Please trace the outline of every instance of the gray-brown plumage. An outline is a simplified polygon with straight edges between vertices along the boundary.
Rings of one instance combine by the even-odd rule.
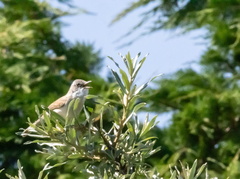
[[[87,85],[92,81],[86,81],[79,79],[75,79],[77,80],[74,80],[69,89],[66,95],[63,96],[58,99],[49,105],[48,108],[49,109],[57,113],[66,119],[67,118],[74,118],[78,117],[83,107],[85,101],[85,97],[88,95],[88,91],[90,87]],[[78,98],[79,99],[79,103],[77,109],[73,110],[74,109],[69,109],[69,103],[73,100],[77,99]],[[24,132],[23,130],[22,136],[26,136],[26,134],[31,128],[32,127],[28,127]],[[33,123],[35,124],[36,125],[43,119],[39,119]]]

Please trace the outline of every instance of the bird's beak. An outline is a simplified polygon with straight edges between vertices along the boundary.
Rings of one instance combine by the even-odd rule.
[[[84,88],[87,88],[88,89],[93,87],[87,85],[93,81],[88,81],[84,84]]]

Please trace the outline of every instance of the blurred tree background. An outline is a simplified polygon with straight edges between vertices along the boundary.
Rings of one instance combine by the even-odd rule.
[[[144,96],[150,104],[147,110],[151,112],[161,113],[172,112],[169,126],[162,128],[156,128],[152,131],[159,137],[157,145],[161,147],[161,151],[156,154],[149,160],[163,176],[169,169],[169,165],[177,165],[178,161],[192,163],[197,158],[200,164],[207,162],[210,175],[222,178],[240,178],[239,156],[240,152],[240,127],[239,123],[240,107],[239,81],[240,59],[240,19],[240,0],[154,0],[140,0],[134,2],[112,21],[116,22],[138,8],[147,8],[146,12],[142,14],[142,18],[129,33],[133,33],[140,28],[147,29],[144,35],[150,34],[156,31],[180,29],[184,34],[200,28],[206,32],[206,37],[199,37],[210,40],[199,62],[200,70],[188,68],[167,76],[157,82],[154,89],[149,89]],[[60,18],[71,13],[54,8],[44,1],[37,1],[23,0],[19,1],[1,0],[0,5],[0,89],[0,168],[5,168],[8,173],[15,173],[16,162],[19,158],[23,166],[27,168],[26,172],[30,172],[32,178],[36,178],[35,171],[40,171],[46,160],[34,152],[37,146],[33,145],[22,145],[27,139],[15,135],[19,128],[27,126],[26,122],[28,116],[33,121],[36,117],[34,105],[47,105],[67,91],[70,81],[77,78],[94,81],[92,94],[99,94],[104,88],[106,82],[97,75],[103,61],[99,50],[95,50],[92,45],[78,42],[71,43],[62,37],[61,30],[62,24]],[[70,167],[62,166],[61,169],[57,168],[52,177],[73,177]],[[153,22],[151,28],[144,26],[148,21]],[[67,1],[58,0],[67,6]]]
[[[159,169],[163,174],[167,169],[162,166],[170,164],[174,164],[179,160],[185,162],[192,163],[195,158],[198,158],[200,163],[208,162],[209,173],[222,178],[240,178],[240,172],[239,154],[240,150],[240,126],[239,122],[240,112],[240,88],[239,84],[240,74],[240,13],[239,9],[240,5],[240,0],[230,0],[226,1],[218,0],[157,0],[153,1],[149,0],[140,0],[134,2],[114,19],[113,22],[119,21],[133,11],[142,8],[148,9],[142,14],[142,18],[129,33],[130,34],[139,29],[145,29],[144,36],[160,30],[181,30],[182,33],[187,33],[197,29],[201,29],[207,33],[204,38],[209,41],[203,54],[199,62],[200,70],[189,68],[177,71],[176,73],[166,76],[156,84],[156,88],[148,91],[146,97],[150,103],[149,111],[153,111],[159,113],[171,112],[173,114],[170,120],[170,125],[163,129],[156,129],[159,137],[159,144],[162,148],[158,155],[159,159],[154,158],[154,162]],[[153,22],[151,28],[149,28],[149,22]]]
[[[36,145],[22,145],[27,139],[14,134],[21,128],[27,127],[27,119],[29,116],[32,121],[36,120],[37,116],[34,110],[34,105],[43,105],[47,106],[53,101],[66,93],[72,80],[77,78],[94,81],[92,92],[97,91],[99,93],[104,87],[105,81],[96,74],[101,67],[103,60],[98,49],[96,51],[92,45],[78,42],[72,43],[63,38],[61,31],[62,25],[60,17],[72,14],[53,7],[45,1],[20,0],[22,1],[1,0],[0,5],[0,99],[0,168],[5,168],[7,174],[16,173],[16,162],[19,158],[23,166],[28,169],[27,172],[35,179],[42,167],[46,164],[46,160],[34,152]],[[58,1],[68,7],[67,1]],[[61,168],[61,176],[65,173],[65,169]],[[5,178],[5,174],[1,174],[0,178]],[[54,179],[60,172],[55,172]],[[67,173],[71,173],[70,168]]]

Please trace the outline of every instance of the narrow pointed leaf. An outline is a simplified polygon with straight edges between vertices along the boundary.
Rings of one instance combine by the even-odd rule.
[[[122,79],[128,91],[130,90],[130,82],[129,82],[127,74],[125,72],[125,70],[124,72],[121,68],[120,71],[120,72],[122,76]]]
[[[174,172],[172,173],[170,179],[177,179],[176,174],[177,176],[176,171],[172,171]]]
[[[134,67],[133,69],[133,62],[131,58],[130,54],[129,52],[126,56],[126,59],[128,63],[128,68],[129,66],[128,70],[130,75],[132,75]]]
[[[197,160],[195,160],[193,164],[191,169],[190,170],[189,179],[194,179],[194,176],[196,172],[197,164]]]
[[[22,167],[20,162],[18,159],[17,163],[18,169],[18,175],[20,179],[26,179],[26,177],[22,169]]]
[[[114,76],[121,89],[123,93],[126,93],[126,90],[118,74],[112,69],[111,68],[112,73]]]
[[[141,54],[141,52],[139,52],[135,57],[133,60],[133,64],[134,70],[136,67],[136,66],[138,59]]]
[[[108,56],[108,58],[112,60],[119,69],[120,69],[120,66],[119,65],[112,57]]]
[[[149,122],[145,122],[142,129],[140,136],[140,138],[146,134],[148,132],[150,132],[148,131],[156,125],[156,123],[155,122],[157,118],[157,116],[154,116]]]
[[[133,111],[134,112],[136,113],[137,111],[146,105],[146,104],[147,103],[144,102],[140,103],[134,106]]]
[[[143,64],[146,59],[146,57],[144,57],[138,64],[135,68],[132,76],[133,76],[134,79],[137,75]]]
[[[207,163],[204,164],[199,168],[197,173],[195,177],[198,178],[202,173],[205,169],[207,165]]]

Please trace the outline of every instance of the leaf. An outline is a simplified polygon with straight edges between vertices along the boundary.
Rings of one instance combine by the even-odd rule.
[[[184,166],[181,161],[179,161],[181,165],[182,169],[182,172],[184,177],[190,179],[188,177],[188,173],[186,172],[188,172],[186,168]],[[188,167],[187,166],[187,168],[188,168]]]
[[[148,86],[148,84],[156,78],[162,75],[163,74],[158,74],[160,75],[157,75],[152,78],[146,83],[142,85],[137,89],[135,90],[134,95],[137,95],[139,93]]]
[[[176,179],[177,178],[176,175],[177,175],[175,170],[174,172],[173,170],[173,174],[172,172],[170,179]]]
[[[130,134],[130,138],[134,139],[136,135],[135,132],[135,131],[131,123],[130,122],[126,124],[128,128],[128,130]]]
[[[38,116],[40,116],[40,112],[38,107],[39,106],[35,105],[35,112],[36,112]]]
[[[114,76],[118,84],[119,84],[120,88],[124,94],[125,92],[126,94],[126,90],[119,76],[114,70],[110,68],[112,72],[112,73]]]
[[[136,67],[135,66],[134,71],[132,75],[132,76],[135,80],[135,78],[137,75],[142,66],[146,59],[146,56],[141,60],[140,61]]]
[[[44,179],[48,179],[49,171],[44,178]]]
[[[197,160],[195,160],[193,164],[191,170],[190,168],[189,179],[194,179],[195,171],[196,173],[197,164]]]
[[[196,177],[196,178],[200,176],[205,169],[206,169],[207,163],[204,164],[199,168],[197,173],[195,177]]]
[[[144,102],[140,103],[134,106],[133,111],[134,112],[136,113],[137,111],[146,105],[146,104],[147,103]]]
[[[71,154],[67,157],[70,159],[79,159],[83,157],[83,155],[79,153],[75,154]]]
[[[121,57],[124,63],[127,68],[128,70],[129,68],[129,67],[126,57],[125,57],[120,54],[119,54]]]
[[[131,58],[130,54],[129,52],[126,56],[126,59],[128,63],[128,70],[130,75],[132,76],[133,71],[134,67],[133,66],[133,62]]]
[[[76,111],[77,110],[80,103],[80,98],[76,98],[74,101],[74,103],[73,110]]]
[[[135,57],[133,60],[133,64],[134,70],[136,67],[136,66],[138,59],[141,54],[141,52],[139,52]]]
[[[119,69],[122,76],[122,79],[128,91],[130,90],[130,82],[129,82],[127,74],[125,73],[126,72],[121,69]]]
[[[43,112],[43,116],[45,124],[46,122],[47,131],[50,131],[52,127],[52,125],[50,121],[50,118],[48,112],[44,111]],[[44,125],[42,122],[42,126],[44,126]],[[43,120],[39,120],[42,121],[43,122]]]
[[[149,115],[148,116],[147,114],[146,119],[143,125],[139,138],[143,137],[147,132],[150,132],[148,131],[156,125],[156,123],[155,122],[157,118],[157,116],[154,116],[148,123]]]
[[[93,113],[94,112],[92,107],[85,106],[85,107],[89,112]]]
[[[20,179],[26,179],[26,177],[22,169],[22,167],[20,162],[18,159],[17,163],[18,169],[18,175]]]
[[[69,103],[67,111],[67,115],[65,116],[70,116],[68,115],[71,114],[72,111],[70,111],[74,109],[73,108],[75,100],[71,100]],[[71,119],[68,117],[67,117],[65,123],[65,125],[70,125],[72,121],[72,119]]]
[[[112,57],[108,56],[107,57],[112,60],[119,69],[120,69],[120,66],[119,65]]]
[[[99,98],[99,96],[95,95],[88,95],[84,98],[87,99]]]
[[[85,106],[83,107],[86,118],[89,119],[90,118],[90,114],[86,108]]]

